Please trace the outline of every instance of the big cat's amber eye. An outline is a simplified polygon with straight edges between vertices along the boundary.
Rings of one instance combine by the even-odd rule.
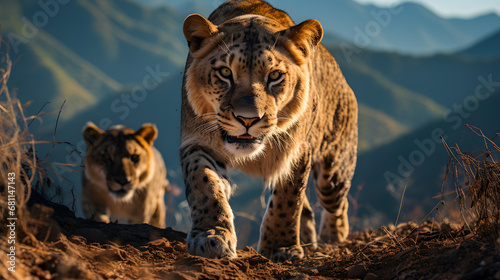
[[[269,81],[275,81],[279,79],[282,75],[282,73],[281,72],[276,70],[276,71],[271,72],[269,75]]]
[[[222,77],[227,78],[231,78],[232,74],[232,72],[229,68],[225,67],[224,67],[219,70],[219,71],[222,76]]]

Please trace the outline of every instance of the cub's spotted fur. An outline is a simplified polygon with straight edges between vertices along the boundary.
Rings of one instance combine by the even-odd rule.
[[[157,136],[157,129],[155,125],[145,124],[136,132],[129,128],[122,126],[115,126],[105,131],[101,130],[94,123],[88,123],[82,132],[88,149],[84,159],[85,169],[82,175],[82,207],[85,217],[104,222],[109,222],[116,219],[125,223],[147,223],[164,229],[166,210],[164,199],[164,194],[169,185],[166,175],[166,168],[161,154],[153,147],[153,143]]]
[[[228,202],[231,194],[231,186],[226,168],[236,168],[253,175],[261,176],[273,190],[263,219],[258,252],[275,261],[303,258],[302,242],[316,246],[317,242],[313,213],[305,194],[309,173],[313,171],[316,193],[323,208],[319,239],[323,242],[342,242],[348,234],[347,197],[355,167],[357,148],[357,103],[335,60],[320,43],[324,31],[317,20],[307,20],[297,25],[285,13],[260,0],[231,0],[225,2],[206,19],[196,13],[186,18],[183,29],[190,51],[186,65],[183,87],[181,142],[180,152],[186,188],[186,195],[191,209],[192,227],[187,239],[189,253],[212,258],[236,256],[236,238],[232,211]]]

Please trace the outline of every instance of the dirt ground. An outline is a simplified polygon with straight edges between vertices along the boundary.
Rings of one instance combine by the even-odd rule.
[[[32,204],[29,207],[34,219],[32,232],[39,241],[33,242],[27,241],[17,250],[16,272],[7,271],[4,251],[1,256],[0,275],[7,279],[500,279],[500,242],[497,231],[485,228],[480,232],[473,233],[463,227],[429,221],[420,224],[410,223],[401,224],[396,227],[392,225],[378,229],[351,233],[348,241],[337,246],[322,245],[316,250],[306,247],[306,256],[302,261],[275,263],[258,254],[251,246],[239,251],[237,259],[208,259],[187,254],[185,243],[186,234],[169,229],[158,229],[147,224],[137,225],[105,224],[77,218],[65,206]],[[0,249],[7,251],[6,246],[2,240]]]

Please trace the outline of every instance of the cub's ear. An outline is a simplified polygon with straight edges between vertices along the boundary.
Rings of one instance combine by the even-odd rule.
[[[183,32],[188,44],[190,50],[193,54],[201,48],[204,40],[210,37],[218,31],[218,27],[199,14],[190,14],[185,20],[183,26]]]
[[[146,123],[135,133],[137,136],[141,136],[144,140],[145,139],[148,144],[151,145],[152,145],[155,139],[157,138],[158,132],[156,125],[150,123]]]
[[[289,47],[292,54],[299,64],[303,64],[310,55],[314,47],[319,44],[323,36],[323,30],[321,25],[319,21],[313,19],[309,19],[282,32],[282,34],[290,39],[293,45]]]
[[[83,136],[86,143],[88,147],[92,146],[93,145],[98,141],[101,139],[105,132],[98,127],[93,123],[92,122],[88,122],[84,128],[83,131]]]

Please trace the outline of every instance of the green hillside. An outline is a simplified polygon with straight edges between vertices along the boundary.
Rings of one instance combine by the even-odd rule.
[[[118,81],[124,84],[140,82],[144,76],[146,67],[160,65],[163,71],[171,71],[183,65],[187,53],[182,35],[182,18],[174,11],[164,8],[155,10],[141,6],[133,1],[126,0],[112,1],[93,0],[89,1],[73,1],[63,7],[58,15],[44,28],[69,48],[73,50],[82,57]],[[73,27],[71,29],[65,28],[66,24]],[[81,24],[82,20],[86,24]]]
[[[398,123],[406,127],[406,131],[411,131],[433,120],[442,119],[445,114],[463,102],[469,95],[474,95],[477,87],[481,85],[482,91],[500,82],[500,57],[483,58],[460,54],[452,54],[429,56],[413,56],[369,50],[364,50],[348,57],[344,55],[344,50],[338,47],[330,47],[348,81],[355,93],[359,103],[384,114],[389,118],[375,119],[363,113],[364,107],[360,108],[360,153],[364,152],[377,145],[366,145],[368,139],[377,139],[381,126],[386,128],[391,127],[390,121]],[[393,140],[405,133],[400,129],[386,135],[387,140]],[[488,39],[484,42],[477,43],[488,47]],[[373,122],[381,125],[373,125]]]
[[[376,226],[388,222],[394,222],[397,215],[400,200],[406,186],[401,220],[422,219],[442,198],[451,204],[456,196],[449,184],[443,184],[446,169],[449,156],[439,138],[441,134],[450,146],[458,145],[462,151],[477,151],[485,144],[483,140],[467,128],[464,124],[469,124],[480,128],[486,137],[493,138],[500,130],[500,125],[496,116],[500,105],[500,87],[496,87],[494,92],[487,99],[480,101],[477,110],[473,111],[465,118],[458,112],[451,114],[451,118],[436,120],[392,142],[363,154],[359,156],[351,194],[358,198],[357,203],[359,208],[355,215],[361,218],[361,224],[366,223]],[[451,192],[449,196],[441,196],[441,194]]]
[[[474,93],[481,81],[491,76],[491,80],[495,82],[500,81],[500,57],[484,58],[460,54],[444,54],[429,56],[411,56],[392,53],[368,51],[364,50],[361,53],[352,55],[351,59],[353,64],[360,63],[378,71],[379,73],[383,73],[384,77],[394,83],[428,98],[440,105],[449,108],[455,103],[462,102],[465,97]]]
[[[15,62],[13,66],[9,86],[18,90],[22,102],[32,101],[32,105],[26,108],[28,114],[35,114],[44,106],[43,112],[52,112],[56,110],[66,101],[64,114],[60,115],[63,121],[71,118],[91,106],[96,105],[98,100],[102,97],[121,88],[120,84],[90,63],[83,59],[71,49],[66,46],[43,29],[37,28],[36,35],[31,38],[23,35],[25,31],[24,23],[20,20],[23,16],[24,9],[29,10],[31,6],[26,3],[7,1],[1,4],[6,9],[0,9],[0,18],[5,39],[10,43],[10,55]],[[3,50],[7,51],[7,46],[3,45]],[[19,37],[24,38],[25,42],[20,39],[14,39]],[[51,103],[44,107],[47,102]]]
[[[374,147],[376,147],[395,139],[408,131],[408,127],[398,122],[394,119],[381,112],[360,103],[359,110],[359,136],[358,151],[362,153],[369,150]]]
[[[342,54],[340,50],[336,48],[331,48],[331,52],[336,57],[347,80],[357,96],[358,102],[366,105],[383,112],[403,124],[413,128],[423,124],[439,116],[444,112],[444,108],[435,102],[432,98],[424,96],[419,92],[414,92],[407,89],[405,84],[398,84],[388,78],[378,65],[367,65],[362,59],[354,60],[349,63]],[[377,55],[377,52],[369,51],[365,51],[373,55]],[[388,63],[398,64],[401,62],[396,60]],[[396,57],[401,57],[401,55],[395,54],[391,54]]]
[[[18,89],[19,96],[23,102],[33,101],[32,106],[28,107],[28,113],[34,114],[47,102],[52,103],[43,110],[49,112],[58,109],[66,99],[65,113],[61,116],[63,120],[69,119],[91,106],[95,105],[100,98],[121,88],[120,84],[83,59],[45,32],[40,31],[38,35],[22,48],[20,56],[13,67],[9,85]]]
[[[67,120],[87,108],[96,105],[98,101],[121,89],[122,85],[140,83],[148,73],[148,69],[158,70],[162,73],[176,71],[185,62],[186,50],[181,35],[182,20],[174,11],[164,8],[155,10],[147,8],[128,0],[112,1],[72,1],[67,4],[59,6],[57,14],[49,17],[45,25],[38,27],[34,26],[33,15],[44,10],[35,2],[27,0],[16,1],[8,0],[1,2],[0,17],[4,37],[13,45],[10,50],[11,57],[16,63],[13,68],[10,86],[18,88],[23,102],[32,100],[33,104],[27,109],[29,114],[37,113],[48,101],[49,105],[44,107],[45,113],[57,110],[66,99],[65,110],[61,116],[62,120]],[[25,31],[36,33],[33,37]]]
[[[491,34],[479,42],[477,42],[471,46],[463,50],[462,53],[470,55],[476,57],[488,58],[499,57],[500,55],[500,31],[498,31],[492,34]]]
[[[68,108],[63,115],[64,119],[69,119],[91,106],[95,105],[99,99],[121,89],[121,85],[113,79],[79,56],[48,34],[43,33],[38,35],[35,42],[29,46],[35,53],[42,63],[54,76],[58,87],[56,92],[64,93],[53,99],[53,103],[60,104],[65,100]]]
[[[337,60],[349,84],[355,93],[360,106],[359,117],[359,152],[363,153],[381,144],[393,140],[407,132],[420,126],[441,116],[445,110],[442,106],[436,103],[432,98],[426,97],[419,93],[409,90],[403,85],[398,84],[387,78],[384,74],[378,67],[365,64],[362,59],[356,59],[349,62],[338,47],[329,47],[330,51]],[[371,55],[377,55],[379,52],[368,50],[364,50]],[[401,62],[396,59],[390,63],[397,64]],[[391,54],[396,57],[402,57],[398,54]]]

